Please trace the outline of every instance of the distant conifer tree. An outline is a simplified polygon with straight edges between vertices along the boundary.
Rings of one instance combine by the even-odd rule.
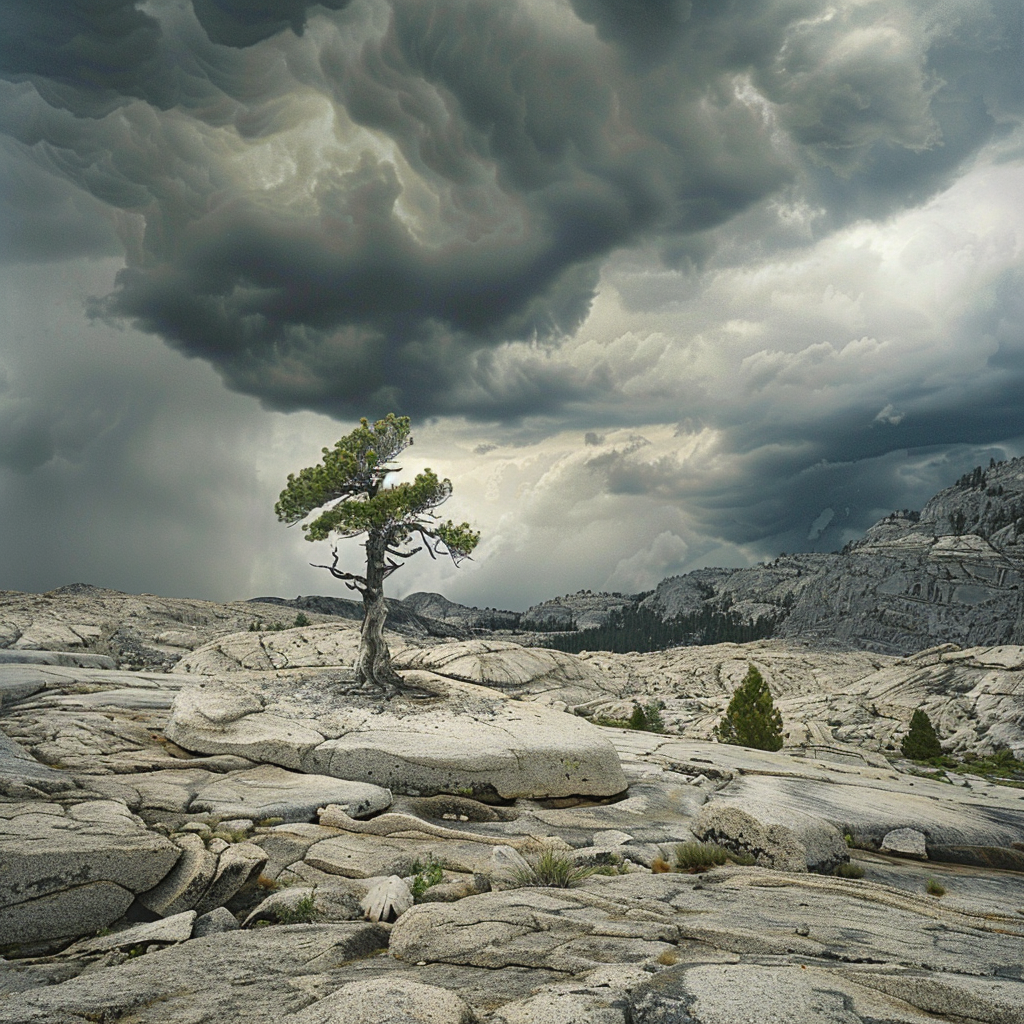
[[[902,740],[901,751],[905,757],[916,760],[927,760],[942,755],[942,750],[938,737],[928,715],[925,711],[918,709],[913,712],[908,733]]]
[[[751,664],[743,681],[734,693],[723,718],[715,730],[716,738],[725,743],[772,751],[779,750],[783,745],[781,715],[774,705],[770,691],[757,668]]]

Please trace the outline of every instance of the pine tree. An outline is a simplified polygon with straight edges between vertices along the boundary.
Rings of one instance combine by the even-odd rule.
[[[901,752],[905,757],[916,760],[927,760],[942,755],[942,750],[938,737],[927,713],[919,709],[913,712],[908,733],[902,740]]]
[[[426,468],[411,481],[386,485],[387,477],[400,471],[394,460],[413,443],[409,417],[390,415],[372,424],[363,418],[359,427],[335,443],[333,449],[322,448],[322,463],[290,475],[274,509],[279,519],[292,526],[318,511],[319,515],[301,527],[308,541],[365,536],[366,568],[363,575],[338,568],[339,554],[335,547],[332,565],[319,565],[362,595],[364,611],[355,682],[378,686],[388,698],[404,689],[402,680],[392,666],[390,653],[383,632],[387,611],[383,588],[385,580],[416,552],[425,549],[433,557],[446,552],[456,564],[471,554],[480,538],[468,523],[441,522],[435,511],[452,493],[452,483]]]
[[[781,713],[775,709],[770,691],[757,668],[750,664],[746,676],[733,695],[722,720],[716,728],[714,733],[720,742],[771,751],[779,750],[783,746]]]

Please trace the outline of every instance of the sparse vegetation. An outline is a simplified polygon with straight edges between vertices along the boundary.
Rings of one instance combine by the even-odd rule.
[[[935,879],[929,878],[926,882],[926,891],[928,894],[937,898],[945,895],[947,891],[945,887]]]
[[[699,873],[727,863],[731,863],[742,866],[749,866],[755,863],[754,857],[748,854],[735,852],[713,843],[695,841],[679,844],[674,851],[675,870],[680,872]]]
[[[835,872],[836,876],[849,879],[858,879],[864,877],[864,869],[859,865],[851,862],[847,862],[839,865]]]
[[[432,860],[424,862],[418,860],[413,863],[411,870],[413,877],[410,887],[414,900],[418,902],[425,892],[430,888],[441,883],[444,877],[441,865]]]
[[[590,865],[578,865],[568,856],[551,850],[547,850],[531,862],[528,870],[522,870],[513,876],[516,883],[522,886],[533,886],[559,888],[572,888],[598,871],[597,867]]]
[[[733,695],[721,721],[714,731],[719,742],[770,751],[778,751],[783,745],[781,714],[775,708],[769,688],[756,667],[751,664],[744,679]]]
[[[666,729],[661,713],[664,706],[663,702],[653,701],[643,705],[634,700],[634,707],[629,719],[621,719],[602,716],[597,716],[593,719],[594,723],[601,726],[659,733],[663,733]]]
[[[296,616],[293,623],[294,627],[303,627],[311,625],[311,621],[307,615],[303,612],[299,611]]]
[[[278,923],[283,925],[312,923],[320,916],[315,905],[315,893],[311,892],[299,898],[292,906],[279,906],[274,908],[274,913]]]

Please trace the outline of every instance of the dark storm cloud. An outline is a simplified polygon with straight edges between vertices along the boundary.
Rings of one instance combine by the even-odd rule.
[[[13,82],[30,82],[52,109],[40,108],[35,94],[14,93],[6,128],[47,167],[144,223],[126,232],[131,264],[101,311],[133,320],[187,353],[210,359],[229,383],[278,406],[351,411],[375,394],[412,411],[449,411],[452,391],[488,396],[489,407],[465,411],[506,417],[536,409],[539,403],[495,391],[492,381],[467,381],[468,354],[516,338],[557,339],[576,328],[589,307],[599,262],[609,251],[661,233],[668,238],[714,227],[777,189],[795,174],[793,158],[781,152],[761,111],[737,95],[733,76],[758,71],[775,83],[771,66],[808,4],[750,6],[653,4],[632,23],[619,4],[577,4],[596,30],[553,3],[548,10],[503,2],[395,2],[383,33],[370,23],[389,12],[382,5],[355,5],[301,38],[267,37],[279,29],[309,29],[304,4],[217,3],[196,4],[200,27],[173,4],[144,16],[128,4],[83,4],[57,28],[49,24],[57,8],[20,6],[11,33],[32,40],[52,32],[71,57],[53,60],[38,46],[19,57],[8,46],[6,75]],[[298,117],[285,100],[290,85],[327,95],[355,122],[393,140],[411,170],[399,173],[390,159],[365,153],[350,169],[322,169],[305,180],[313,204],[274,203],[234,179],[228,165],[244,139],[271,137]],[[806,143],[857,152],[878,142],[921,148],[934,142],[922,72],[898,73],[900,53],[883,55],[855,80],[874,91],[853,103],[855,125],[844,126],[815,75],[777,100]],[[418,231],[400,206],[418,189],[432,194],[435,207]],[[673,54],[638,64],[637,47],[657,35]],[[838,95],[848,89],[855,69],[839,63],[828,83]],[[827,39],[805,43],[810,60],[830,51]],[[235,126],[237,146],[210,133],[226,124]],[[827,115],[834,136],[818,139],[813,125]],[[123,109],[98,118],[119,97]]]

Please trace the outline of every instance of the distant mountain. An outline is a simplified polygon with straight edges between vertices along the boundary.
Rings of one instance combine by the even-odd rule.
[[[478,609],[452,603],[439,595],[413,594],[400,603],[410,611],[475,631],[512,630],[512,639],[570,650],[650,650],[677,645],[749,640],[771,637],[797,638],[893,654],[907,654],[946,642],[975,646],[1024,643],[1022,607],[1024,568],[1024,458],[977,468],[932,498],[920,512],[905,510],[886,516],[841,552],[782,555],[768,563],[744,569],[703,569],[663,580],[653,592],[637,595],[580,592],[546,601],[522,613]]]

